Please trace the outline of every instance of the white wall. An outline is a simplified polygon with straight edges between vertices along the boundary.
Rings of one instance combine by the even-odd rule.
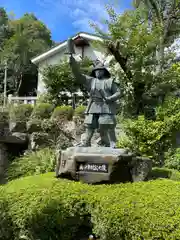
[[[64,54],[66,51],[66,49],[64,49],[60,52],[50,57],[39,64],[38,69],[39,67],[38,78],[38,88],[37,86],[38,95],[44,93],[46,90],[45,86],[43,82],[42,75],[43,68],[47,67],[49,65],[53,65],[57,64],[62,60],[68,56]],[[100,61],[104,61],[104,56],[103,49],[99,50],[95,49],[90,45],[90,46],[85,47],[84,52],[84,57],[87,57],[93,60],[99,59]],[[82,55],[82,51],[81,48],[75,48],[76,55],[75,56],[75,57],[79,55],[81,56]]]

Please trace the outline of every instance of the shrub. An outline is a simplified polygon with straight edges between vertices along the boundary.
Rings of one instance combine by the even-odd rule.
[[[180,169],[180,148],[177,148],[172,154],[171,152],[166,155],[165,165],[166,167],[171,169],[175,169],[179,171]]]
[[[21,104],[14,106],[15,105],[10,106],[9,110],[10,112],[10,118],[12,121],[19,122],[23,122],[21,121],[25,122],[28,121],[30,117],[33,110],[33,106],[29,104]]]
[[[0,111],[0,126],[4,127],[2,126],[8,126],[9,124],[9,113],[6,109],[5,111],[1,110]]]
[[[36,152],[30,152],[23,156],[19,158],[17,158],[11,163],[9,168],[8,171],[8,179],[11,180],[20,177],[34,175],[47,172],[54,171],[55,167],[55,151],[48,148],[44,148]]]
[[[5,187],[4,195],[4,200],[8,200],[9,213],[13,223],[9,228],[4,223],[4,232],[10,232],[13,228],[13,235],[8,239],[21,239],[23,235],[25,239],[42,239],[47,240],[52,239],[70,240],[75,238],[80,226],[84,224],[86,214],[84,206],[85,201],[82,193],[84,190],[84,194],[88,189],[87,185],[65,181],[58,181],[54,176],[54,174],[46,174],[44,175],[29,177],[11,182]],[[3,209],[0,213],[2,217],[4,211]],[[3,193],[1,190],[0,195]]]
[[[41,119],[37,119],[34,118],[30,119],[27,123],[27,129],[28,133],[39,132],[42,130],[41,123],[42,125],[42,120]]]
[[[160,121],[144,120],[146,119],[142,116],[141,115],[138,119],[132,120],[128,120],[124,121],[124,128],[126,135],[126,136],[118,140],[118,147],[126,147],[130,149],[136,153],[136,154],[150,157],[154,159],[155,160],[159,159],[158,158],[159,153],[162,152],[162,146],[164,149],[165,142],[162,141],[163,138],[165,134],[165,126],[164,122]]]
[[[84,118],[84,114],[86,107],[87,106],[80,105],[82,106],[78,106],[75,110],[74,115],[79,117]]]
[[[53,119],[62,120],[72,120],[73,115],[74,111],[72,107],[70,106],[59,106],[55,108],[53,113],[52,116]]]
[[[30,137],[30,148],[34,151],[46,148],[47,147],[54,147],[54,142],[50,135],[48,133],[44,132],[33,132]]]
[[[54,176],[54,172],[42,175],[28,177],[13,181],[9,183],[0,189],[0,213],[4,218],[4,222],[2,222],[4,234],[7,233],[10,235],[9,239],[21,239],[22,235],[29,239],[53,239],[51,240],[59,239],[63,240],[82,239],[77,237],[82,228],[86,226],[90,228],[93,227],[93,232],[103,240],[127,240],[137,240],[141,239],[148,240],[152,240],[159,239],[164,240],[179,239],[180,235],[179,231],[180,227],[179,216],[180,218],[180,182],[177,182],[165,179],[146,182],[132,183],[112,185],[105,185],[93,186],[66,180],[57,180]],[[8,209],[2,206],[7,203]]]
[[[157,107],[156,111],[157,119],[162,120],[163,120],[168,117],[172,117],[171,116],[176,114],[179,113],[180,109],[180,99],[176,97],[170,96],[168,96],[165,100],[163,104],[158,107]]]
[[[41,125],[44,132],[48,133],[49,138],[48,139],[51,144],[51,146],[55,147],[59,149],[65,149],[72,146],[72,141],[74,141],[73,135],[72,133],[67,131],[68,130],[63,129],[63,123],[56,121],[56,119],[51,119],[49,120],[43,120]]]
[[[50,104],[52,101],[52,96],[48,93],[43,93],[45,94],[40,94],[38,97],[38,98],[36,102],[37,104],[48,103]]]
[[[180,172],[172,169],[164,168],[153,168],[151,172],[149,174],[148,179],[149,179],[153,180],[151,179],[165,178],[177,181],[180,181]]]
[[[144,116],[140,116],[136,119],[128,119],[123,121],[124,129],[126,136],[121,138],[118,142],[118,147],[125,147],[130,149],[136,153],[136,154],[146,156],[151,158],[154,160],[154,164],[161,165],[165,162],[162,162],[162,155],[169,149],[173,148],[174,140],[174,134],[180,127],[180,114],[179,112],[174,115],[168,116],[163,120],[155,120],[157,121],[149,120],[145,120]]]
[[[50,117],[52,113],[54,108],[52,104],[48,103],[39,103],[41,104],[37,104],[34,108],[32,115],[33,118],[42,119],[46,119],[50,118]]]

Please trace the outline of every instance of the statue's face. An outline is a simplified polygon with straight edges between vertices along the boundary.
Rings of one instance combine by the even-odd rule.
[[[95,74],[96,78],[101,79],[105,77],[105,70],[103,69],[99,69],[95,71]]]

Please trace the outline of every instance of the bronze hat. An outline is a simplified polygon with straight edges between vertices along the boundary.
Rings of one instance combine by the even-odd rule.
[[[111,77],[111,74],[110,73],[104,65],[104,64],[99,61],[96,61],[96,63],[93,69],[92,68],[91,76],[94,77],[95,77],[95,71],[97,70],[101,70],[101,69],[105,70],[106,77],[109,78]]]

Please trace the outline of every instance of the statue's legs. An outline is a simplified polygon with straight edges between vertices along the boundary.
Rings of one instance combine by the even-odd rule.
[[[91,140],[93,136],[95,129],[97,129],[98,125],[98,115],[94,114],[88,114],[86,117],[84,122],[86,126],[85,136],[83,140],[80,145],[80,146],[84,147],[88,147],[91,146]]]
[[[110,142],[109,141],[106,127],[104,125],[100,125],[99,128],[99,130],[101,141],[99,145],[103,146],[108,147],[110,146]]]
[[[108,136],[110,144],[111,149],[112,148],[115,148],[116,146],[116,137],[115,130],[115,126],[110,126],[112,125],[108,126]]]
[[[85,137],[85,138],[82,143],[81,146],[87,147],[91,146],[91,140],[94,133],[94,130],[96,129],[94,129],[89,126],[86,128]]]
[[[99,124],[101,137],[102,143],[106,143],[104,145],[108,147],[115,148],[116,146],[116,137],[115,130],[116,122],[115,115],[111,114],[101,114],[99,118]]]

